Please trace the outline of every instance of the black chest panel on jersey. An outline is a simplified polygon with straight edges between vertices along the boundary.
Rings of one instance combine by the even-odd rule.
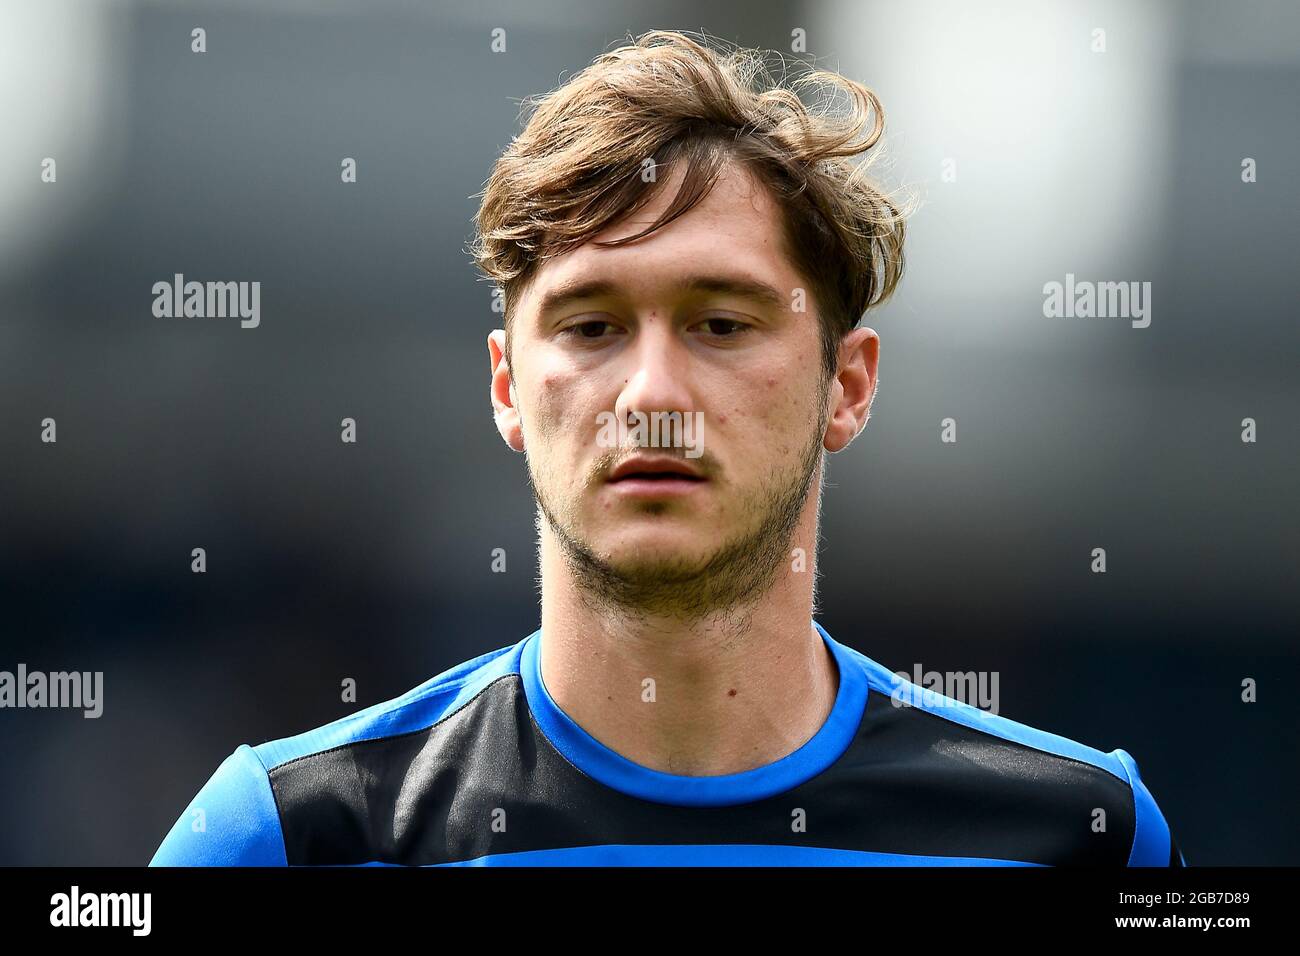
[[[276,765],[269,775],[280,818],[289,865],[344,865],[376,862],[423,865],[469,860],[493,854],[610,844],[780,844],[917,855],[1007,860],[1052,865],[1127,865],[1135,824],[1132,792],[1125,782],[1096,766],[983,733],[873,691],[850,747],[831,767],[799,785],[768,799],[722,807],[675,806],[632,797],[592,779],[569,763],[535,725],[518,674],[508,674],[488,684],[466,704],[426,729],[351,743]]]

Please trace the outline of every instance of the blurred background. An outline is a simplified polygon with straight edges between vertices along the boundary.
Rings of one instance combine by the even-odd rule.
[[[1300,678],[1296,478],[1300,471],[1297,299],[1300,7],[1280,2],[652,2],[57,2],[0,6],[0,669],[104,671],[104,716],[91,720],[74,710],[0,710],[0,864],[144,864],[196,790],[236,746],[295,734],[401,693],[466,658],[515,642],[538,626],[533,510],[523,462],[491,425],[486,335],[500,320],[466,253],[478,191],[517,127],[521,98],[548,90],[632,33],[674,27],[811,59],[873,87],[885,107],[887,157],[874,168],[887,187],[912,187],[924,203],[910,224],[907,270],[897,298],[865,320],[881,335],[880,387],[868,429],[828,466],[817,617],[833,635],[894,670],[997,670],[1003,715],[1095,746],[1132,752],[1191,865],[1300,863],[1300,737],[1293,697]],[[154,318],[152,285],[178,273],[190,279],[261,281],[261,321]],[[1070,274],[1084,281],[1151,282],[1151,320],[1045,318],[1042,286]],[[357,444],[340,442],[341,418],[357,419]],[[506,549],[508,574],[490,572],[491,549]],[[940,443],[940,421],[956,418],[958,442]],[[340,183],[342,158],[357,159],[357,183]],[[190,572],[192,548],[207,549],[207,573]],[[1108,573],[1090,572],[1094,547],[1107,549]],[[190,52],[193,28],[207,30],[207,53]],[[57,420],[57,444],[40,441],[44,418]],[[340,701],[343,679],[357,680],[357,703]],[[1244,679],[1258,681],[1258,702],[1241,703]],[[41,182],[44,158],[56,159],[57,183]],[[1245,417],[1257,421],[1258,442],[1240,440]],[[1257,182],[1241,181],[1244,158],[1257,162]]]

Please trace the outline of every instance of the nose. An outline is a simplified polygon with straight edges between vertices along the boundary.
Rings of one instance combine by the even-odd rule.
[[[694,411],[692,391],[690,386],[691,364],[685,343],[681,342],[669,321],[652,318],[641,324],[630,348],[624,352],[627,381],[621,391],[614,410],[618,420],[634,424],[631,415],[637,411],[649,417],[656,412],[665,413],[678,412],[683,415]]]

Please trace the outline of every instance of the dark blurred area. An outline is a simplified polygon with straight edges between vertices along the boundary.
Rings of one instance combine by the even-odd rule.
[[[519,640],[538,626],[534,516],[523,460],[503,444],[490,419],[486,336],[501,320],[466,254],[479,189],[517,126],[521,99],[550,89],[630,33],[673,27],[814,60],[873,87],[886,109],[884,183],[920,192],[900,293],[865,321],[881,335],[880,389],[867,430],[828,466],[817,617],[835,637],[892,668],[999,671],[1002,715],[1097,747],[1131,752],[1191,865],[1300,863],[1300,728],[1292,698],[1299,681],[1297,300],[1300,8],[1285,2],[1210,3],[520,3],[12,3],[0,13],[0,452],[0,669],[104,671],[104,716],[88,720],[75,710],[0,710],[0,864],[144,864],[197,789],[236,746],[295,734],[399,694],[460,661]],[[245,330],[235,318],[155,318],[151,286],[178,273],[199,281],[261,281],[261,325]],[[1083,280],[1152,282],[1152,323],[1043,316],[1043,285],[1071,273]],[[956,418],[958,442],[940,443],[940,420]],[[340,182],[342,158],[357,159],[357,183]],[[340,442],[342,418],[357,420],[357,443]],[[1090,573],[1095,547],[1107,549],[1108,573]],[[43,158],[57,159],[57,183],[40,181]],[[41,442],[42,419],[56,419],[58,443]],[[207,549],[207,573],[190,571],[194,547]],[[505,548],[508,573],[491,572],[492,549]],[[1241,182],[1243,158],[1257,161],[1258,182]],[[193,28],[206,29],[207,53],[191,52]],[[1245,417],[1258,422],[1258,442],[1240,441]],[[1258,702],[1241,702],[1244,679],[1258,682]],[[344,679],[356,679],[357,703],[340,700]],[[805,31],[807,53],[790,52],[794,31]]]

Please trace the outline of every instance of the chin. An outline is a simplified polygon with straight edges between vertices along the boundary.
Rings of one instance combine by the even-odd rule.
[[[617,548],[604,552],[603,560],[619,574],[629,578],[670,575],[676,572],[691,577],[707,564],[712,555],[712,551],[706,551],[698,542],[689,544],[662,541],[634,540],[621,542]]]

